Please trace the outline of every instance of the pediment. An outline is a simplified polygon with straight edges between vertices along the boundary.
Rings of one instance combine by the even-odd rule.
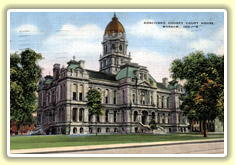
[[[151,87],[151,85],[147,82],[145,81],[138,84],[140,86]]]

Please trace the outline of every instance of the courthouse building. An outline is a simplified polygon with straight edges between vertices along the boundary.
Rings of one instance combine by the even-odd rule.
[[[183,115],[179,107],[180,103],[180,97],[183,92],[182,86],[174,81],[168,82],[168,78],[163,78],[162,82],[158,82],[150,75],[147,67],[136,63],[131,63],[131,55],[127,50],[128,44],[126,36],[126,32],[123,26],[118,20],[115,14],[106,27],[102,41],[103,49],[99,59],[99,71],[90,70],[85,68],[85,60],[76,61],[75,58],[67,63],[67,67],[61,67],[60,64],[54,64],[53,69],[53,76],[47,75],[40,83],[40,87],[38,91],[39,101],[37,130],[45,134],[62,134],[60,133],[73,134],[106,133],[138,133],[150,131],[149,126],[150,121],[154,120],[157,125],[156,133],[167,132],[188,132],[188,126],[187,120]],[[89,89],[97,89],[101,93],[104,112],[102,116],[97,117],[90,114],[87,105],[87,94]]]

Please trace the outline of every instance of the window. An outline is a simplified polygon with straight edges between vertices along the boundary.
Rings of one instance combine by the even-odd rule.
[[[74,122],[77,122],[77,108],[73,108],[73,111],[72,118]]]
[[[115,44],[112,44],[112,49],[115,50],[116,46],[115,48]]]
[[[116,129],[115,127],[114,132],[117,133],[118,131],[117,127]]]
[[[147,80],[147,76],[148,75],[144,74],[144,80]]]
[[[84,86],[82,85],[80,85],[79,92],[79,101],[82,101],[83,100],[83,96]]]
[[[134,122],[137,122],[138,112],[136,110],[134,113]]]
[[[162,121],[162,123],[165,123],[165,114],[163,114]]]
[[[109,112],[110,111],[106,110],[105,117],[105,121],[108,122],[109,116]]]
[[[48,106],[50,102],[50,92],[48,92]]]
[[[116,104],[117,100],[117,91],[115,89],[114,92],[113,104]]]
[[[168,123],[170,123],[171,114],[168,114]]]
[[[109,90],[107,88],[105,91],[105,103],[108,104],[109,100]]]
[[[110,129],[108,128],[106,128],[106,133],[109,133],[110,131]]]
[[[117,122],[117,111],[114,111],[114,123]]]
[[[84,132],[84,130],[82,126],[80,129],[80,133],[83,134]]]
[[[122,51],[122,45],[119,45],[119,50]]]
[[[123,89],[122,94],[122,101],[124,105],[125,102],[125,91]]]
[[[92,128],[89,128],[89,133],[93,133]]]
[[[152,111],[151,120],[154,120],[155,122],[155,113],[153,112]]]
[[[136,103],[135,99],[136,101],[136,97],[134,93],[132,96],[132,103],[135,104]]]
[[[101,133],[101,128],[97,128],[97,133]]]
[[[141,94],[141,104],[144,105],[145,105],[145,92],[142,91]]]
[[[77,100],[77,85],[75,83],[73,86],[73,100]]]
[[[73,134],[77,134],[77,128],[75,126],[73,129]]]
[[[167,108],[170,108],[170,99],[171,98],[167,97]]]
[[[79,111],[79,121],[83,122],[84,118],[84,109],[82,107]]]
[[[140,79],[143,80],[143,73],[140,73]]]
[[[157,107],[160,108],[160,98],[157,94]]]
[[[162,96],[162,108],[164,108],[164,96]]]

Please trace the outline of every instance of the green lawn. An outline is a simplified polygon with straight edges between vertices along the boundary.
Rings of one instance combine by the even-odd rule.
[[[53,147],[75,146],[96,145],[109,144],[132,143],[154,142],[167,141],[174,141],[191,140],[204,139],[202,135],[198,134],[171,134],[163,135],[143,134],[115,134],[111,135],[101,135],[95,136],[95,135],[73,136],[60,135],[44,136],[12,136],[10,139],[10,150],[19,149],[44,148]],[[207,139],[218,138],[222,138],[225,136],[221,135],[209,135]]]

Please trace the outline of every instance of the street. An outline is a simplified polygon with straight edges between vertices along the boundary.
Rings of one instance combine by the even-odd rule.
[[[211,142],[207,143],[203,143],[179,144],[170,145],[154,146],[142,147],[126,148],[108,149],[96,150],[84,151],[64,152],[56,153],[59,154],[223,154],[224,152],[224,142]]]

